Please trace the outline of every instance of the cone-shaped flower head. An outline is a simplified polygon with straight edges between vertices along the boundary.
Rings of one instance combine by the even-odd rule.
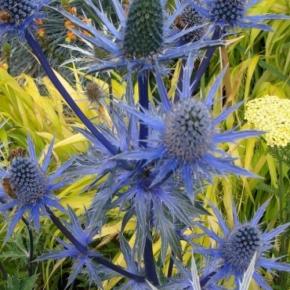
[[[246,271],[255,253],[259,250],[262,243],[259,230],[255,227],[246,224],[236,229],[229,235],[224,243],[221,248],[222,256],[226,264],[231,265],[231,267],[238,269],[242,272]]]
[[[157,52],[161,47],[163,43],[163,10],[161,4],[159,0],[134,0],[130,6],[129,12],[127,20],[126,25],[123,48],[124,54],[130,57],[147,57]]]
[[[193,162],[201,158],[210,148],[210,142],[214,131],[212,127],[212,117],[206,105],[201,102],[194,99],[185,99],[173,106],[172,111],[168,112],[165,117],[165,131],[163,137],[164,145],[168,155],[175,159],[177,159],[181,162]]]
[[[7,239],[11,234],[15,226],[25,213],[28,212],[30,220],[34,222],[36,229],[39,229],[39,216],[46,213],[45,206],[51,207],[50,206],[63,210],[57,199],[53,194],[53,191],[58,189],[70,181],[69,179],[63,176],[64,171],[72,164],[72,160],[68,161],[51,174],[47,174],[48,167],[51,159],[53,147],[53,143],[52,141],[45,155],[43,163],[40,165],[37,160],[34,146],[30,138],[28,138],[28,147],[29,155],[27,156],[22,149],[14,151],[11,157],[11,163],[7,170],[0,169],[0,175],[2,187],[0,191],[5,192],[8,199],[4,204],[0,206],[0,211],[6,211],[16,207],[16,211],[9,226],[7,234]]]
[[[255,28],[266,30],[271,30],[271,27],[263,23],[265,20],[280,19],[287,19],[287,16],[283,15],[272,14],[258,15],[247,15],[250,8],[259,2],[261,2],[261,0],[220,0],[216,0],[200,1],[192,0],[194,8],[200,13],[200,15],[208,19],[208,22],[218,26],[227,27]]]
[[[245,12],[245,8],[246,2],[245,0],[215,0],[212,4],[212,6],[210,10],[210,15],[211,19],[213,22],[222,23],[222,22],[227,23],[232,26],[234,26],[243,16]]]
[[[192,6],[188,6],[183,10],[182,14],[178,16],[175,22],[175,27],[176,27],[181,30],[185,28],[190,28],[196,26],[202,26],[205,22],[206,24],[206,19],[199,14]],[[181,41],[184,43],[198,41],[202,39],[206,32],[206,26],[200,28],[186,34],[182,37],[181,36]]]
[[[183,87],[181,93],[179,90],[180,99],[177,103],[171,104],[165,101],[168,97],[161,79],[158,79],[158,83],[162,104],[156,108],[152,107],[150,111],[143,109],[143,112],[127,105],[120,104],[124,109],[138,118],[150,128],[150,135],[148,139],[148,145],[146,149],[141,148],[120,154],[117,158],[123,158],[129,160],[146,160],[149,164],[151,161],[156,175],[152,182],[152,186],[161,182],[172,173],[175,172],[181,176],[188,194],[193,194],[193,186],[198,186],[205,180],[211,181],[213,176],[217,175],[232,174],[250,176],[254,176],[247,171],[234,165],[234,159],[219,148],[219,143],[230,142],[235,142],[236,140],[259,135],[262,132],[252,131],[236,131],[232,130],[225,132],[219,132],[218,124],[227,118],[227,116],[237,109],[241,104],[228,108],[215,118],[212,113],[212,108],[214,97],[222,81],[223,72],[217,79],[210,90],[206,99],[202,100],[191,97],[190,89],[192,86],[190,82],[193,62],[193,60],[190,56],[184,70]]]
[[[290,223],[282,225],[268,232],[264,232],[259,225],[259,222],[263,215],[269,203],[270,202],[265,202],[258,210],[250,222],[244,223],[240,223],[237,217],[236,208],[233,209],[234,215],[234,227],[230,229],[224,220],[221,213],[217,208],[213,207],[213,210],[221,228],[223,236],[219,236],[214,232],[202,225],[200,225],[201,229],[211,238],[216,242],[217,246],[216,248],[204,248],[200,247],[195,249],[195,252],[211,257],[211,263],[216,265],[216,269],[213,270],[213,274],[209,280],[209,283],[215,283],[224,278],[235,277],[236,285],[238,286],[256,253],[255,270],[253,276],[254,279],[261,288],[267,290],[271,288],[260,273],[260,268],[264,268],[270,271],[277,270],[290,272],[290,265],[285,263],[279,262],[277,258],[267,258],[267,253],[273,246],[273,241],[277,236],[285,231],[290,225]]]
[[[39,11],[51,0],[0,0],[0,37],[4,34],[12,32],[17,34],[22,37],[26,29],[30,26],[34,24],[35,19],[40,18],[44,15]]]
[[[39,165],[29,158],[25,157],[17,157],[12,160],[10,168],[8,174],[7,178],[9,179],[12,191],[16,194],[17,199],[24,205],[37,203],[40,198],[41,200],[47,192],[47,182],[46,177],[39,167]]]
[[[135,68],[145,68],[154,69],[156,62],[164,62],[181,57],[185,57],[190,53],[197,53],[200,48],[221,44],[223,42],[219,40],[214,41],[203,38],[195,42],[183,44],[180,41],[185,35],[201,28],[200,25],[189,25],[180,29],[176,29],[174,22],[177,18],[189,4],[177,2],[173,10],[170,15],[165,7],[166,1],[162,0],[132,0],[127,13],[118,1],[111,0],[112,4],[116,13],[117,19],[116,23],[111,21],[104,11],[101,5],[101,0],[98,4],[94,4],[92,0],[85,0],[88,6],[95,12],[101,23],[99,31],[92,23],[83,23],[80,19],[64,10],[60,12],[80,29],[72,31],[87,45],[88,49],[78,47],[70,46],[71,49],[76,51],[78,58],[84,65],[84,69],[90,72],[119,68],[127,68],[131,70]]]

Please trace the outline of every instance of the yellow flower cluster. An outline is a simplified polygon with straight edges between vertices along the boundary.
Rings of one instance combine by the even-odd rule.
[[[265,97],[256,99],[249,101],[246,105],[245,119],[254,125],[256,129],[266,131],[265,137],[267,144],[272,147],[274,146],[285,147],[290,143],[290,99],[282,99],[276,96],[265,96]]]

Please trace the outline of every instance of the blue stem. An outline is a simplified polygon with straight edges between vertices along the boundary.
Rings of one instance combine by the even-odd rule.
[[[139,73],[138,78],[139,99],[139,103],[141,107],[141,111],[144,107],[144,109],[148,109],[149,107],[148,88],[148,78],[149,74],[148,71],[144,71],[141,73]],[[140,142],[140,146],[146,147],[147,145],[146,138],[147,140],[148,134],[148,128],[145,124],[141,123],[140,126],[140,132],[139,136]]]
[[[148,236],[147,236],[145,244],[144,254],[144,258],[145,270],[146,277],[153,285],[158,286],[159,284],[158,275],[157,277],[155,262],[153,252],[152,239]],[[138,77],[139,99],[139,103],[141,108],[148,109],[149,107],[149,93],[148,89],[149,73],[148,71],[144,71],[141,73],[139,73]],[[140,146],[146,147],[147,145],[146,139],[148,138],[148,128],[145,124],[141,123],[140,126],[140,131],[139,136],[140,142]]]
[[[118,152],[117,148],[112,145],[85,115],[78,106],[69,94],[57,77],[50,65],[43,52],[41,47],[38,42],[30,31],[26,29],[25,35],[26,41],[41,64],[44,70],[51,81],[62,96],[70,107],[75,113],[83,123],[92,133],[99,141],[105,147],[113,154],[119,153]]]
[[[49,207],[45,206],[47,212],[51,220],[55,225],[72,244],[77,248],[79,252],[85,256],[89,255],[89,249],[78,241],[76,237],[70,232],[54,214],[50,209]],[[98,263],[112,270],[129,279],[132,279],[140,283],[145,282],[145,277],[138,275],[135,274],[127,271],[121,267],[114,264],[108,260],[100,256],[92,256],[91,258]]]
[[[206,71],[214,54],[216,47],[217,46],[212,46],[207,49],[207,50],[198,69],[195,74],[194,77],[193,85],[191,91],[192,95],[196,93],[196,92],[199,87],[200,81],[202,77]],[[219,39],[221,36],[221,29],[220,27],[216,27],[212,37],[213,40]]]

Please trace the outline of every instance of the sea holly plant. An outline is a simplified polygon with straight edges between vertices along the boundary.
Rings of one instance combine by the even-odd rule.
[[[202,225],[201,228],[217,243],[217,247],[208,249],[201,247],[196,247],[195,252],[204,254],[211,257],[214,264],[214,260],[220,260],[220,262],[215,264],[219,265],[209,281],[215,282],[225,277],[233,275],[236,281],[236,285],[238,286],[242,280],[254,256],[256,255],[255,268],[253,274],[253,278],[262,289],[272,289],[270,287],[259,271],[260,268],[264,268],[268,270],[276,270],[290,272],[290,264],[278,262],[279,258],[272,259],[266,257],[266,252],[273,247],[273,238],[282,233],[290,226],[290,223],[282,225],[268,232],[266,231],[262,231],[259,222],[265,211],[270,201],[267,201],[259,208],[250,222],[240,223],[237,216],[235,207],[233,210],[234,214],[234,226],[231,230],[227,225],[218,209],[214,207],[213,210],[220,227],[222,228],[223,236],[221,237],[217,235],[212,231]]]
[[[259,269],[290,272],[290,265],[279,261],[274,256],[268,257],[267,252],[272,249],[274,240],[290,226],[287,222],[271,230],[265,230],[263,224],[259,224],[269,204],[265,203],[259,208],[250,222],[240,223],[234,208],[234,226],[229,228],[222,214],[215,206],[207,208],[202,193],[218,176],[233,175],[248,178],[259,178],[254,174],[238,165],[229,147],[233,142],[237,147],[240,140],[259,137],[264,131],[232,129],[224,130],[224,121],[233,114],[239,114],[243,102],[222,109],[220,113],[216,114],[216,103],[221,97],[219,93],[226,70],[217,75],[206,93],[195,94],[200,79],[205,73],[210,58],[201,61],[200,68],[195,71],[195,64],[202,49],[211,49],[225,44],[224,38],[228,28],[241,27],[269,28],[261,22],[267,19],[282,19],[286,16],[247,16],[247,10],[258,1],[174,1],[173,6],[168,8],[166,0],[132,0],[127,11],[119,0],[110,0],[114,12],[110,16],[99,1],[85,0],[87,7],[100,20],[96,23],[82,21],[74,15],[59,7],[48,7],[49,1],[0,0],[1,16],[0,29],[1,35],[14,33],[29,45],[53,84],[83,123],[85,128],[76,128],[92,145],[86,154],[74,157],[52,172],[50,165],[54,149],[53,140],[42,158],[38,158],[31,137],[27,139],[28,154],[24,149],[13,150],[9,158],[9,165],[4,163],[0,170],[1,185],[0,190],[1,212],[12,217],[5,241],[9,240],[17,227],[17,223],[22,219],[29,228],[30,244],[33,245],[34,230],[41,231],[42,221],[47,218],[56,226],[60,233],[56,248],[40,255],[34,262],[63,259],[69,260],[72,266],[66,281],[67,287],[92,287],[104,288],[116,278],[113,288],[131,289],[222,289],[232,281],[232,286],[238,289],[249,284],[252,277],[265,290],[271,289]],[[34,23],[38,18],[45,17],[44,8],[57,10],[73,24],[72,31],[85,46],[66,46],[81,55],[80,61],[87,74],[118,70],[127,85],[123,100],[109,101],[110,120],[98,125],[87,118],[64,87],[51,67],[34,34]],[[92,174],[95,178],[86,188],[96,193],[89,207],[80,216],[69,205],[61,204],[56,195],[58,190],[74,183],[78,179]],[[125,262],[122,266],[112,261],[96,246],[108,220],[112,217],[112,211],[119,214],[121,220],[118,241]],[[165,80],[175,62],[180,60],[183,65],[175,100],[172,99]],[[222,230],[222,237],[206,225],[205,220],[212,210]],[[193,253],[190,260],[191,267],[183,261],[188,247]],[[83,286],[80,281],[83,272],[87,274],[87,284]],[[157,240],[161,249],[154,253],[153,244]],[[164,272],[163,265],[170,259],[168,273]],[[200,243],[201,239],[207,239],[209,248]],[[127,230],[129,224],[133,225],[134,234]],[[34,254],[30,245],[30,263]],[[206,261],[205,266],[201,271],[199,265]],[[136,81],[139,90],[133,90]],[[36,267],[29,274],[39,271]]]
[[[13,209],[14,207],[16,210],[8,228],[6,240],[10,237],[16,225],[23,216],[25,212],[29,213],[29,220],[33,222],[36,229],[40,229],[40,216],[46,213],[45,207],[53,207],[63,211],[64,209],[53,193],[56,190],[71,182],[71,180],[62,177],[65,170],[72,164],[72,160],[68,161],[51,174],[47,175],[48,166],[51,160],[54,141],[52,141],[45,156],[41,165],[38,162],[34,145],[29,136],[27,140],[28,148],[28,154],[22,149],[15,149],[10,156],[10,166],[5,170],[1,168],[0,171],[0,175],[2,182],[1,191],[7,193],[9,199],[2,205],[0,207],[1,212]]]
[[[127,13],[119,2],[111,0],[118,20],[115,24],[105,13],[100,2],[96,6],[92,0],[86,0],[85,3],[99,16],[101,23],[101,28],[97,29],[93,24],[81,22],[78,18],[70,14],[63,10],[62,14],[83,31],[73,30],[87,45],[88,50],[75,46],[71,46],[71,49],[83,53],[83,58],[79,59],[85,64],[85,70],[91,72],[119,68],[135,69],[134,68],[144,69],[153,68],[157,61],[158,64],[182,57],[194,52],[198,54],[199,49],[209,46],[216,46],[220,43],[217,41],[211,41],[205,31],[204,36],[195,41],[183,44],[182,39],[188,34],[198,31],[206,25],[200,22],[195,25],[187,25],[181,29],[176,29],[174,22],[181,14],[188,4],[177,1],[173,11],[168,12],[166,8],[166,1],[155,1],[151,0],[143,1],[132,1]],[[97,49],[104,51],[98,57]]]

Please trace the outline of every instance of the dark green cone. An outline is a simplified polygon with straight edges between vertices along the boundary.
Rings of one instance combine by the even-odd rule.
[[[129,57],[134,57],[138,58],[143,57],[147,57],[158,51],[162,45],[163,39],[163,13],[161,4],[159,0],[133,0],[133,1],[130,7],[126,27],[123,49],[124,53]]]

